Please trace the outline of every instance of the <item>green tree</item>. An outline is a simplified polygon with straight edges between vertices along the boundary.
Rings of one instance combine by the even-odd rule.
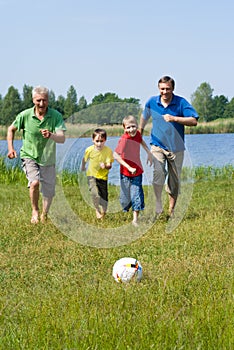
[[[140,100],[132,97],[128,98],[124,98],[123,102],[124,100],[124,102],[129,103],[135,104],[139,106],[140,106]]]
[[[104,101],[102,102],[107,103],[120,102],[121,100],[118,96],[117,94],[109,92],[108,92],[106,93],[105,93],[104,97]]]
[[[138,119],[139,115],[140,117],[141,109],[139,103],[129,103],[121,101],[119,102],[109,102],[97,103],[97,99],[96,102],[91,104],[77,113],[75,113],[73,123],[91,123],[100,125],[107,124],[121,124],[124,116],[129,115],[134,115]]]
[[[3,103],[2,99],[2,95],[0,93],[0,119],[1,121],[2,109],[2,103]]]
[[[52,108],[56,109],[56,99],[55,94],[52,89],[51,91],[50,89],[49,94],[49,106]]]
[[[94,98],[92,100],[91,105],[100,104],[100,103],[104,103],[104,95],[102,94],[101,94],[94,96]]]
[[[213,119],[223,118],[224,117],[224,113],[226,108],[228,104],[228,99],[223,95],[219,95],[221,96],[215,96],[213,99],[213,109],[214,107]]]
[[[22,101],[20,97],[20,95],[17,89],[16,89],[12,86],[10,86],[7,93],[4,98],[2,104],[1,123],[3,125],[10,125],[14,120],[16,116],[22,109]]]
[[[33,87],[28,85],[24,84],[23,89],[23,93],[22,106],[22,110],[27,109],[33,107],[32,95],[32,91]]]
[[[63,116],[64,114],[65,98],[61,95],[59,95],[56,101],[56,104],[55,109],[59,111]]]
[[[96,96],[92,99],[92,103],[90,104],[94,105],[104,103],[108,103],[119,102],[122,100],[114,93],[108,92],[103,95],[104,94],[100,94]]]
[[[226,106],[223,116],[225,118],[234,118],[234,98],[231,99],[231,100]]]
[[[67,97],[65,101],[64,110],[64,115],[65,119],[71,117],[71,123],[75,112],[78,110],[77,101],[77,93],[74,87],[71,85],[67,93]]]
[[[140,114],[141,110],[140,104],[138,99],[132,97],[123,99],[119,98],[117,94],[109,92],[102,94],[96,95],[92,100],[91,104],[90,104],[84,108],[79,107],[79,112],[74,114],[73,123],[95,123],[99,125],[108,124],[121,124],[124,116],[131,114],[138,118]]]
[[[191,102],[194,107],[197,111],[201,119],[201,120],[208,121],[212,120],[213,112],[213,100],[212,98],[213,90],[209,84],[210,83],[203,82],[192,95],[191,98]]]
[[[79,111],[83,109],[87,108],[87,101],[83,95],[79,100],[78,105],[78,109]]]

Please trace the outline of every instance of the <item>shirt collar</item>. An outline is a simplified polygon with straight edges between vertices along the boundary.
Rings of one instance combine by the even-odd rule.
[[[48,106],[47,111],[43,119],[46,117],[46,118],[51,117],[51,111],[50,113],[51,109],[51,107],[50,109]],[[32,117],[36,117],[35,111],[35,107],[32,107],[30,112],[31,116]]]
[[[156,97],[156,102],[157,104],[162,106],[161,100],[161,96],[159,95],[157,96]],[[174,93],[171,101],[168,106],[176,104],[175,98],[176,100]]]

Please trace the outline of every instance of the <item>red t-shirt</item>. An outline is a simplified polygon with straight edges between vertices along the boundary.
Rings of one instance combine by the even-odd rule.
[[[120,173],[124,175],[129,177],[133,177],[141,175],[143,173],[143,169],[140,158],[140,147],[142,140],[142,136],[138,130],[136,134],[133,138],[128,133],[124,133],[119,140],[115,152],[119,154],[124,161],[132,167],[137,169],[135,174],[133,174],[129,172],[127,168],[121,165],[120,166]]]

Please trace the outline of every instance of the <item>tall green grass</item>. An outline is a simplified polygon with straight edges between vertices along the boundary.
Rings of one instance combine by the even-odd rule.
[[[233,118],[224,119],[220,118],[213,121],[207,122],[199,122],[196,128],[186,127],[185,128],[185,132],[189,134],[206,134],[225,133],[234,133],[234,122]]]
[[[124,350],[146,350],[150,349],[165,350],[204,350],[232,350],[234,345],[233,280],[233,168],[224,168],[220,173],[201,168],[194,184],[192,199],[183,221],[170,235],[165,232],[166,219],[156,221],[142,237],[129,244],[113,248],[96,248],[79,244],[61,233],[50,220],[46,225],[39,224],[34,226],[30,224],[30,205],[24,176],[19,169],[12,172],[1,164],[0,193],[0,291],[0,349],[8,350],[29,349],[58,350],[56,349],[101,350],[119,349]],[[114,262],[124,256],[137,257],[143,266],[143,278],[140,283],[120,284],[116,283],[111,275]],[[64,192],[74,211],[79,212],[81,200],[76,175],[65,173],[62,178]],[[117,225],[123,221],[123,213],[108,214],[104,222],[96,222],[92,208],[82,208],[84,217],[101,232],[107,225]],[[116,186],[110,186],[110,198],[118,197]],[[131,213],[125,219],[130,219]]]

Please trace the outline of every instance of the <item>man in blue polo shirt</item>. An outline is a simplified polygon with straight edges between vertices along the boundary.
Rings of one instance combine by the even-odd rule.
[[[196,126],[199,117],[196,111],[187,100],[180,96],[174,95],[175,82],[170,76],[163,76],[158,82],[158,86],[160,95],[151,97],[146,103],[139,125],[140,131],[142,135],[145,126],[150,117],[152,117],[151,144],[151,151],[153,155],[154,164],[153,185],[154,191],[156,198],[156,216],[158,216],[163,212],[162,199],[161,200],[163,187],[166,180],[166,190],[169,195],[169,217],[173,216],[176,203],[179,192],[180,182],[180,177],[183,161],[185,147],[184,144],[184,126]]]

